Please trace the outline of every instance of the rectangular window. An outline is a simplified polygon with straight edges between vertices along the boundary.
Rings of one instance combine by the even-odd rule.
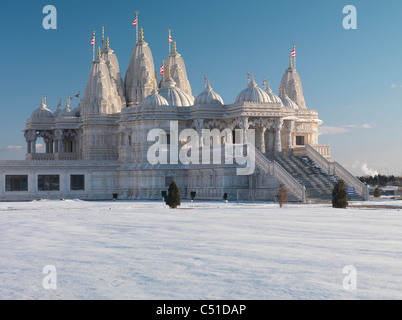
[[[38,178],[38,191],[60,191],[60,176],[58,175],[39,175]]]
[[[296,139],[296,145],[299,146],[304,146],[305,144],[305,137],[303,136],[297,136]]]
[[[85,189],[85,175],[71,175],[70,178],[70,190],[73,191],[84,191]]]
[[[15,192],[28,191],[28,176],[26,175],[23,175],[19,176],[6,176],[6,191],[9,192]]]

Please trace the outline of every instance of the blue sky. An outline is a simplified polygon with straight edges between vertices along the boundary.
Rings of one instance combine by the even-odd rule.
[[[305,98],[309,108],[318,111],[320,119],[324,121],[320,143],[331,145],[333,158],[358,176],[368,170],[385,174],[402,175],[402,2],[397,0],[374,1],[312,0],[301,1],[291,0],[273,1],[263,0],[143,1],[91,1],[41,1],[33,0],[4,3],[0,14],[1,43],[0,78],[1,97],[0,159],[24,159],[25,143],[22,132],[26,120],[40,104],[41,98],[46,92],[48,108],[55,109],[60,97],[64,102],[69,95],[84,91],[92,59],[91,34],[94,29],[97,33],[97,46],[101,37],[101,25],[105,24],[111,47],[118,56],[123,79],[135,44],[135,28],[131,26],[135,11],[140,11],[140,26],[144,28],[145,39],[150,45],[157,69],[168,54],[167,29],[173,29],[172,34],[185,61],[189,78],[194,94],[202,92],[204,85],[204,74],[208,76],[215,91],[221,95],[226,104],[234,102],[237,94],[247,86],[247,72],[251,71],[260,86],[266,76],[274,91],[278,92],[280,80],[289,62],[289,56],[293,43],[297,43],[297,69],[302,79]],[[57,8],[57,30],[43,30],[43,7],[50,4]],[[341,24],[345,16],[342,11],[346,5],[354,5],[357,10],[357,30],[345,30]]]

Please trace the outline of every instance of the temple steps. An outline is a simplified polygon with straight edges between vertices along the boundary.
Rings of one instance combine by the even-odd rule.
[[[267,158],[271,161],[275,161],[281,165],[293,178],[306,188],[306,198],[307,202],[318,203],[330,203],[332,200],[332,192],[335,185],[339,179],[339,177],[330,175],[325,172],[308,157],[284,156],[268,156]],[[363,200],[363,198],[359,196],[354,196],[349,199],[352,200]]]

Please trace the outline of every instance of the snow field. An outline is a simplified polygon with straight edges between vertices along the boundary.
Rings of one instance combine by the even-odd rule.
[[[25,203],[0,203],[0,299],[167,299],[171,300],[192,299],[266,300],[271,299],[402,299],[402,216],[400,210],[350,208],[346,210],[334,209],[327,205],[289,205],[281,210],[277,204],[247,204],[211,202],[184,203],[180,210],[170,210],[161,202],[88,202],[68,200],[64,201],[40,201]],[[41,285],[46,275],[41,272],[46,265],[55,265],[57,272],[57,290],[47,290]],[[343,267],[353,265],[357,271],[357,290],[345,290]],[[402,207],[402,201],[382,201],[380,204],[391,204]],[[379,204],[373,201],[365,204]]]

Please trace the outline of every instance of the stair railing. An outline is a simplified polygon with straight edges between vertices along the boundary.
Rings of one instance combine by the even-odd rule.
[[[334,175],[338,177],[344,181],[348,186],[355,188],[357,194],[361,195],[365,201],[369,201],[369,192],[368,187],[353,175],[337,162],[331,162],[329,161],[310,145],[306,145],[306,155],[323,170],[330,175]]]
[[[298,182],[278,163],[274,161],[273,162],[269,161],[256,147],[255,152],[255,156],[256,164],[259,169],[266,174],[273,175],[279,182],[283,184],[288,191],[292,194],[300,201],[305,204],[306,198],[306,191],[305,187]]]

